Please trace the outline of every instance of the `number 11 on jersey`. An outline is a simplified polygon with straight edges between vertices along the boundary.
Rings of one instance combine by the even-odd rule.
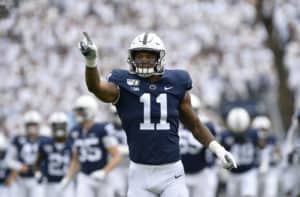
[[[167,121],[167,94],[165,93],[159,94],[156,98],[156,102],[160,104],[160,122],[158,123],[159,124],[151,123],[151,97],[150,93],[144,93],[140,98],[140,103],[141,101],[144,105],[144,114],[143,112],[144,119],[143,123],[140,123],[140,129],[143,130],[155,130],[156,127],[156,130],[168,130],[170,129],[170,125]]]

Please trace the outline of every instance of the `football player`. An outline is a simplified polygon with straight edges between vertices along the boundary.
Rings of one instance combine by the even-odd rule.
[[[216,169],[214,168],[215,158],[211,151],[210,151],[197,141],[192,134],[192,133],[185,128],[179,129],[180,143],[180,150],[182,161],[186,175],[186,180],[189,192],[189,197],[197,197],[200,193],[202,197],[216,197],[217,185],[218,181]],[[200,120],[203,122],[214,136],[216,135],[216,130],[214,125],[205,114],[201,113],[200,112],[200,99],[192,93],[191,96],[191,104],[193,109],[196,113],[200,113]]]
[[[40,196],[41,188],[34,176],[33,165],[37,158],[38,148],[38,144],[40,140],[39,131],[42,119],[40,114],[36,111],[29,111],[24,114],[25,131],[25,135],[19,135],[14,137],[8,151],[7,159],[7,163],[9,167],[17,172],[19,176],[17,180],[17,185],[14,190],[17,194],[14,196],[23,197],[36,197]]]
[[[287,164],[286,169],[284,169],[282,183],[283,189],[286,196],[300,196],[300,186],[299,188],[300,182],[300,110],[298,110],[292,120],[292,124],[288,132],[287,133],[286,145],[285,149],[285,157]]]
[[[118,116],[116,109],[114,105],[110,105],[109,109],[112,121],[106,128],[110,135],[114,136],[117,139],[118,143],[119,150],[122,155],[122,161],[112,172],[110,181],[114,191],[116,197],[125,197],[128,185],[128,175],[129,161],[129,156],[127,140],[126,135],[122,127],[121,122]]]
[[[279,169],[278,165],[281,159],[281,152],[277,143],[277,139],[274,133],[272,133],[271,127],[271,123],[270,119],[266,116],[258,116],[253,119],[252,123],[252,127],[258,130],[259,141],[261,149],[260,151],[259,166],[259,171],[264,178],[260,178],[262,189],[262,196],[267,197],[275,197],[278,195],[279,177]]]
[[[250,117],[247,111],[243,108],[239,107],[235,107],[229,111],[226,121],[228,129],[221,133],[222,144],[223,143],[227,150],[230,150],[236,159],[239,167],[230,171],[226,185],[226,192],[228,197],[238,196],[245,197],[256,197],[258,192],[257,177],[257,166],[258,154],[259,150],[258,135],[257,130],[250,128]]]
[[[51,197],[55,196],[60,197],[74,197],[74,185],[70,183],[65,190],[60,193],[59,188],[59,184],[65,174],[66,174],[70,164],[72,152],[71,144],[67,140],[67,117],[65,113],[61,112],[55,112],[50,116],[49,121],[52,132],[52,137],[46,138],[40,141],[39,148],[38,157],[36,162],[34,166],[37,170],[35,174],[37,178],[45,179],[45,197]]]
[[[121,155],[119,152],[116,139],[108,134],[106,128],[107,124],[98,123],[94,121],[97,110],[97,102],[91,95],[85,95],[78,98],[76,101],[74,109],[76,120],[79,124],[73,128],[70,133],[73,144],[73,151],[71,165],[69,170],[60,184],[60,188],[63,190],[71,181],[79,166],[80,171],[77,177],[77,188],[76,192],[77,196],[100,197],[113,197],[113,191],[108,183],[109,183],[108,178],[109,173],[121,162]]]
[[[11,190],[11,186],[14,180],[13,179],[15,178],[13,173],[8,167],[5,158],[6,158],[7,150],[7,141],[6,137],[2,134],[0,132],[0,197],[5,197],[12,196]]]
[[[128,62],[130,66],[130,70],[117,69],[112,71],[107,81],[100,78],[96,65],[97,55],[97,48],[86,33],[84,33],[84,38],[79,44],[81,52],[85,58],[86,70],[86,82],[88,89],[98,97],[101,101],[115,104],[124,129],[126,133],[129,149],[130,162],[129,175],[129,187],[127,197],[134,197],[138,196],[149,197],[154,197],[158,196],[167,197],[184,197],[189,196],[186,187],[184,170],[180,158],[178,129],[179,118],[199,141],[216,154],[222,161],[225,167],[230,168],[237,167],[232,155],[223,148],[214,138],[203,124],[199,120],[197,116],[192,110],[190,102],[190,96],[188,92],[192,87],[192,82],[188,72],[181,70],[170,70],[164,69],[164,60],[166,52],[163,42],[155,33],[143,33],[134,38],[128,50]]]

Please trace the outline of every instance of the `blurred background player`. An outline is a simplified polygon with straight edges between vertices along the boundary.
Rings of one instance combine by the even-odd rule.
[[[122,155],[122,160],[120,164],[111,172],[110,182],[113,189],[116,197],[125,197],[126,195],[127,190],[128,186],[128,177],[129,161],[130,163],[129,157],[129,153],[127,141],[126,134],[122,127],[121,121],[118,116],[116,108],[114,105],[110,105],[109,108],[111,123],[106,126],[106,130],[108,131],[109,135],[111,135],[116,138],[118,142],[118,146],[119,150]]]
[[[9,197],[14,195],[11,192],[11,185],[12,185],[15,178],[15,174],[8,168],[7,163],[5,160],[7,152],[8,143],[6,138],[1,132],[0,135],[0,197]]]
[[[227,197],[256,197],[258,193],[257,174],[258,145],[258,139],[259,141],[257,130],[251,129],[250,126],[250,117],[247,111],[243,108],[239,107],[235,107],[229,111],[226,121],[228,129],[221,134],[221,140],[224,146],[228,150],[230,150],[237,160],[238,168],[231,170],[228,177],[226,184],[226,189]]]
[[[73,145],[73,151],[71,165],[69,170],[63,180],[61,181],[60,186],[62,190],[67,186],[79,168],[79,173],[77,177],[77,187],[76,192],[77,196],[100,197],[113,197],[113,192],[109,184],[108,177],[109,173],[121,162],[121,155],[118,149],[117,142],[115,138],[109,135],[105,128],[107,124],[98,123],[94,121],[95,115],[97,111],[97,101],[91,96],[85,95],[78,98],[75,103],[74,110],[76,120],[78,125],[73,128],[70,135]]]
[[[203,197],[215,197],[216,195],[218,179],[217,176],[217,172],[215,166],[215,157],[212,152],[205,147],[195,139],[191,132],[184,128],[179,128],[180,144],[180,149],[181,157],[184,168],[186,175],[186,182],[189,192],[189,197],[196,197],[200,195]],[[214,124],[209,119],[207,115],[202,113],[200,100],[195,94],[190,94],[191,98],[191,103],[192,107],[196,114],[199,114],[199,118],[207,127],[214,136],[216,136],[216,132]]]
[[[252,127],[258,130],[259,143],[261,147],[259,157],[259,172],[261,177],[258,180],[260,187],[261,196],[266,197],[277,197],[279,193],[279,165],[281,158],[281,152],[278,144],[278,140],[276,136],[274,131],[272,131],[271,123],[270,119],[266,116],[258,116],[253,119],[252,123]]]
[[[34,176],[33,165],[37,158],[38,150],[38,144],[40,139],[39,134],[40,127],[42,119],[40,114],[36,111],[29,111],[24,114],[24,119],[25,135],[19,135],[14,137],[8,151],[7,160],[8,166],[16,172],[17,172],[18,176],[17,180],[16,185],[13,190],[15,196],[22,197],[39,197],[41,194],[41,188]]]
[[[70,165],[72,150],[71,143],[67,141],[67,117],[65,113],[61,112],[54,112],[49,119],[49,123],[51,127],[52,134],[51,137],[41,140],[39,147],[38,157],[35,166],[37,178],[38,178],[40,174],[43,181],[44,189],[44,196],[47,197],[72,197],[75,195],[74,188],[75,190],[74,184],[69,184],[63,191],[59,191],[59,184],[62,179],[67,172]]]
[[[288,129],[285,145],[285,153],[286,165],[283,171],[283,177],[282,184],[285,196],[289,197],[300,196],[300,142],[300,110],[297,110],[295,115],[292,119],[292,124],[289,130]]]

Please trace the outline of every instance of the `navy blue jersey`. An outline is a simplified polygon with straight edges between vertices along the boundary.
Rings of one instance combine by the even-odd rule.
[[[196,173],[204,169],[204,168],[213,166],[215,162],[215,157],[212,152],[205,147],[199,142],[195,139],[191,132],[185,129],[183,129],[179,131],[180,141],[180,149],[182,161],[184,168],[184,169],[187,174],[191,174]],[[214,127],[213,123],[209,122],[205,124],[209,129],[214,136],[216,135],[215,127]]]
[[[280,162],[279,158],[280,159],[278,155],[280,153],[276,152],[276,148],[278,144],[277,145],[277,140],[276,136],[272,135],[271,135],[266,138],[266,149],[268,149],[269,159],[269,164],[272,166],[276,165]]]
[[[18,161],[25,165],[29,166],[29,171],[26,173],[20,173],[20,176],[23,177],[34,177],[34,173],[32,167],[35,162],[37,158],[38,150],[38,144],[42,137],[38,137],[37,139],[32,141],[25,136],[15,136],[12,141],[12,145],[15,146],[15,147],[17,151],[17,161]]]
[[[126,134],[123,129],[124,128],[117,128],[111,123],[106,126],[106,131],[107,131],[109,135],[113,136],[117,141],[119,145],[128,145],[127,142]]]
[[[5,157],[6,155],[6,151],[0,151],[0,185],[6,184],[5,183],[6,179],[7,179],[10,172],[9,168],[7,166],[4,162]]]
[[[180,160],[178,128],[179,122],[179,106],[183,99],[187,90],[191,89],[192,83],[190,76],[187,72],[180,70],[166,70],[160,79],[154,83],[150,83],[148,79],[140,77],[125,70],[114,70],[109,77],[108,80],[118,85],[120,89],[120,96],[116,106],[123,127],[126,133],[129,147],[130,159],[137,163],[155,165],[170,163]]]
[[[103,142],[103,139],[108,136],[107,132],[105,128],[108,124],[95,123],[88,131],[84,131],[80,126],[76,126],[70,133],[73,143],[73,148],[77,153],[79,158],[80,164],[80,171],[86,174],[90,174],[96,170],[102,169],[106,165],[108,161],[108,154]]]
[[[43,165],[41,169],[42,171],[43,176],[46,177],[48,182],[59,182],[67,172],[68,170],[71,159],[72,152],[72,148],[70,144],[71,143],[65,142],[67,143],[61,143],[55,142],[54,138],[49,138],[42,140],[39,145],[39,152],[43,157]]]
[[[238,135],[233,133],[233,132],[228,131],[224,131],[221,136],[221,142],[225,148],[226,149],[230,151],[236,159],[237,161],[238,167],[231,170],[234,173],[242,173],[254,168],[257,167],[257,163],[259,154],[258,141],[258,134],[257,130],[251,129],[249,129],[243,133]]]

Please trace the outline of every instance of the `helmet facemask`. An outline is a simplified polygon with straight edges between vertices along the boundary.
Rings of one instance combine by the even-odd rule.
[[[97,103],[95,99],[91,96],[87,95],[82,95],[84,96],[80,96],[76,101],[73,110],[75,116],[76,122],[80,124],[84,124],[87,121],[92,121],[94,118],[96,114],[97,110]]]
[[[53,136],[57,141],[64,141],[66,139],[67,133],[67,124],[66,122],[62,122],[58,123],[59,122],[55,123],[52,123],[51,125]]]
[[[30,138],[36,138],[39,134],[40,125],[38,123],[34,122],[27,122],[25,125],[26,135]]]
[[[92,119],[91,115],[89,113],[88,109],[86,108],[79,107],[74,109],[75,117],[76,121],[80,124],[81,124],[88,120]]]
[[[39,134],[39,132],[41,121],[42,120],[41,115],[36,111],[32,110],[27,112],[24,114],[24,122],[25,130],[27,137],[35,139]]]
[[[130,72],[138,75],[145,78],[154,75],[162,75],[164,70],[163,68],[162,61],[164,57],[164,53],[156,51],[138,50],[132,50],[129,52],[128,63],[130,64],[131,68],[130,67]],[[147,62],[140,59],[136,57],[138,53],[148,53],[152,54],[156,56],[155,60],[151,60]]]

